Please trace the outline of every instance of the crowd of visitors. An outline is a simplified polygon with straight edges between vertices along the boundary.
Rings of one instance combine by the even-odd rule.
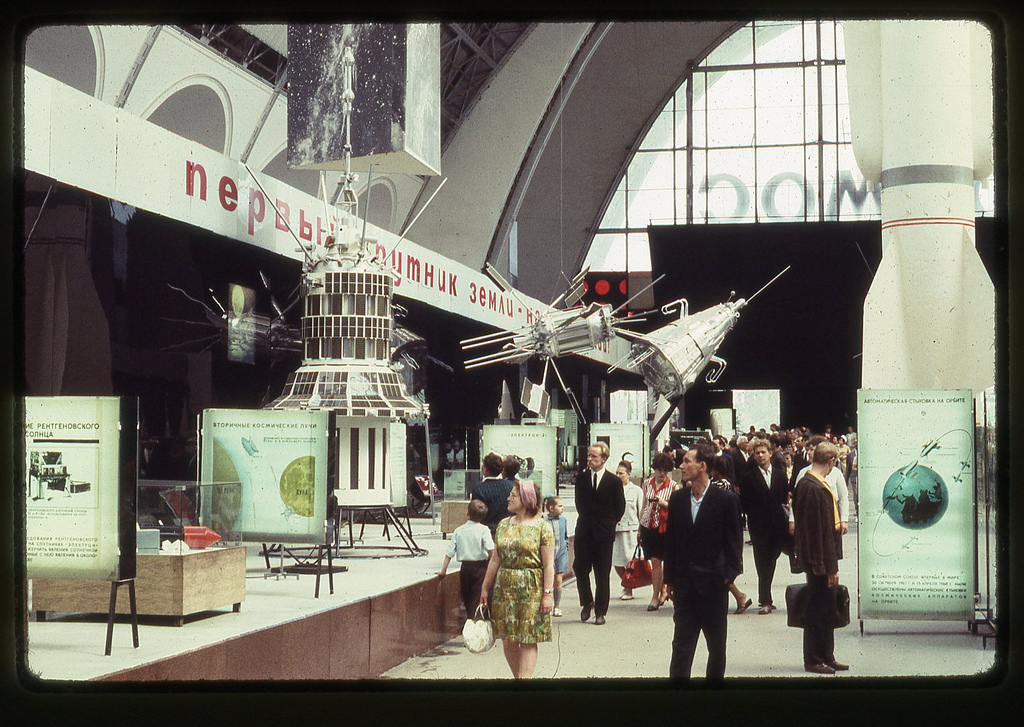
[[[856,511],[857,436],[851,426],[843,436],[832,433],[830,426],[820,435],[803,428],[783,430],[774,425],[767,431],[753,428],[728,440],[720,435],[654,454],[650,474],[634,472],[631,461],[620,461],[612,474],[607,465],[611,453],[603,441],[588,447],[587,465],[574,480],[576,518],[573,563],[569,562],[569,535],[561,497],[543,498],[535,482],[516,479],[515,463],[491,452],[483,458],[482,481],[472,494],[469,523],[454,534],[440,576],[455,557],[468,572],[461,586],[467,614],[479,603],[491,607],[496,638],[503,640],[506,658],[515,678],[530,678],[537,663],[537,643],[551,640],[552,616],[559,617],[563,575],[571,571],[576,577],[583,622],[606,624],[613,566],[620,581],[628,563],[638,552],[650,563],[653,583],[647,611],[656,611],[672,600],[674,628],[669,676],[688,681],[698,638],[702,632],[708,647],[707,679],[713,682],[725,677],[729,600],[736,602],[732,614],[744,614],[754,603],[735,581],[744,574],[742,559],[744,536],[753,553],[758,615],[770,615],[777,610],[773,585],[778,560],[785,553],[792,573],[805,573],[808,597],[804,641],[804,668],[810,673],[829,674],[850,668],[834,659],[830,603],[834,602],[843,538]],[[623,588],[618,598],[629,601],[635,597],[631,589]]]

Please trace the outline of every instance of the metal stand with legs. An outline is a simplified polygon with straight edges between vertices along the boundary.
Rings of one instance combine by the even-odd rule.
[[[134,649],[139,647],[138,624],[138,618],[135,585],[135,578],[111,581],[111,585],[106,638],[104,656],[111,655],[114,620],[118,588],[127,584],[129,592],[130,614]]]

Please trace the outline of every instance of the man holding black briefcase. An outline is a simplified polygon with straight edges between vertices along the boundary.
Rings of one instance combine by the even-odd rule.
[[[805,671],[818,674],[832,674],[850,669],[848,665],[837,662],[834,655],[834,631],[836,624],[836,588],[839,584],[836,535],[841,526],[837,502],[825,479],[838,459],[838,448],[831,443],[823,442],[814,448],[811,467],[797,483],[793,497],[794,534],[797,557],[807,577],[807,598],[803,642],[803,654]]]

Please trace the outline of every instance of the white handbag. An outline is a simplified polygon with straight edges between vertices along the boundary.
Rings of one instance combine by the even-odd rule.
[[[467,618],[462,633],[467,649],[472,653],[482,653],[490,649],[494,644],[493,628],[489,616],[489,611],[485,610],[484,605],[478,605],[474,617]]]

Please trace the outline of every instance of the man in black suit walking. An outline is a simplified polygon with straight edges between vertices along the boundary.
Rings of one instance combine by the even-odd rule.
[[[724,678],[726,662],[727,624],[730,585],[742,571],[742,535],[738,498],[731,491],[709,486],[709,473],[716,455],[712,443],[700,441],[694,444],[686,453],[679,468],[686,487],[676,491],[670,499],[665,545],[665,585],[674,604],[674,631],[669,677],[689,681],[698,635],[703,631],[709,654],[706,670],[706,679],[717,682]]]
[[[577,512],[574,546],[575,559],[572,568],[576,577],[581,606],[581,620],[586,622],[594,611],[596,625],[604,625],[610,599],[610,577],[615,529],[625,510],[624,490],[620,480],[604,468],[610,453],[607,444],[598,442],[588,448],[588,467],[578,475],[575,485],[575,504]],[[591,591],[590,574],[593,570],[596,594]]]
[[[788,498],[788,479],[785,470],[774,462],[771,456],[769,442],[763,439],[756,439],[751,443],[752,457],[756,465],[744,472],[740,479],[740,498],[742,509],[746,516],[747,526],[752,546],[755,568],[758,578],[759,614],[766,615],[775,610],[771,589],[777,562],[788,539],[788,515],[784,508]]]

